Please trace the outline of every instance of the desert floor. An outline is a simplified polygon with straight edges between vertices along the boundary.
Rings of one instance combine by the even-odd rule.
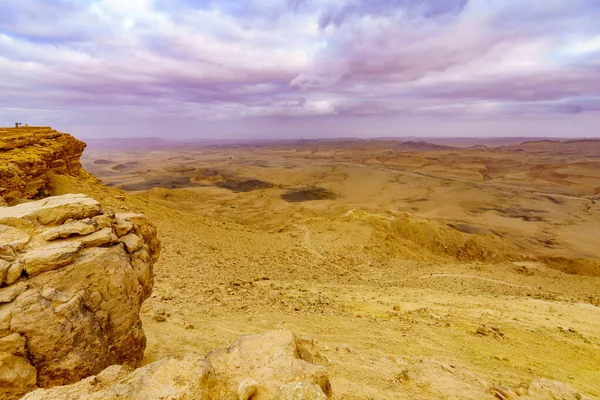
[[[202,353],[229,344],[238,336],[283,327],[314,340],[329,370],[335,399],[477,399],[493,385],[515,389],[539,377],[566,382],[587,395],[600,397],[600,167],[600,142],[556,144],[545,142],[494,149],[483,148],[459,149],[414,143],[343,141],[131,150],[85,150],[84,167],[109,187],[102,186],[91,176],[84,182],[56,177],[56,192],[86,192],[116,211],[145,212],[157,225],[164,249],[155,270],[155,292],[143,307],[143,320],[148,339],[146,362],[196,351]]]

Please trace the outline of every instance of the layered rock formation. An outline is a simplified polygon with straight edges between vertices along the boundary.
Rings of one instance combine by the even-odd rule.
[[[160,248],[155,228],[143,215],[129,214],[115,214],[102,208],[98,202],[83,195],[63,195],[10,207],[0,207],[0,398],[15,398],[34,388],[74,383],[83,378],[98,373],[110,365],[123,364],[134,367],[141,361],[146,341],[139,316],[139,310],[142,303],[151,293],[153,282],[152,268],[158,257]]]
[[[77,175],[81,169],[79,159],[86,145],[70,135],[61,133],[46,127],[22,127],[20,128],[0,128],[0,206],[4,200],[9,203],[19,199],[29,199],[46,194],[49,173]]]
[[[96,376],[88,378],[74,385],[34,391],[23,398],[27,400],[66,399],[194,399],[203,400],[216,399],[265,400],[269,399],[294,400],[326,400],[332,393],[325,367],[313,365],[300,357],[317,359],[314,349],[309,348],[309,342],[297,340],[290,331],[272,331],[260,336],[248,336],[240,338],[229,349],[213,351],[204,358],[196,354],[190,354],[184,360],[165,359],[133,371],[121,366],[111,366]]]

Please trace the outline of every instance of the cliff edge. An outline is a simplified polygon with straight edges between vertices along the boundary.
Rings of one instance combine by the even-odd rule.
[[[81,170],[80,158],[87,144],[70,135],[58,132],[48,127],[22,127],[18,128],[0,128],[0,203],[14,204],[20,200],[48,196],[47,186],[51,174],[66,175],[77,175]]]

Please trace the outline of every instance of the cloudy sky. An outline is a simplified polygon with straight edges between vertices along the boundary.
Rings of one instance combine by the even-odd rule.
[[[19,122],[48,125],[81,137],[141,136],[239,138],[247,137],[442,136],[600,136],[600,0],[0,0],[0,126]]]

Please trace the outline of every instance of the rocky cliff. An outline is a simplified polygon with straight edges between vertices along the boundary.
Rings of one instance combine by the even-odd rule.
[[[117,214],[102,208],[98,202],[83,195],[64,195],[22,204],[12,207],[0,207],[0,398],[16,398],[34,388],[68,384],[98,373],[110,365],[119,364],[136,367],[142,359],[146,341],[139,316],[140,305],[151,294],[153,283],[153,265],[158,259],[160,248],[155,228],[144,216],[135,214]]]
[[[19,128],[0,128],[0,203],[5,202],[11,204],[17,200],[30,199],[38,196],[42,197],[47,195],[47,185],[50,174],[71,175],[76,175],[81,171],[80,157],[86,146],[84,142],[78,140],[70,135],[61,133],[46,127],[23,127]]]

